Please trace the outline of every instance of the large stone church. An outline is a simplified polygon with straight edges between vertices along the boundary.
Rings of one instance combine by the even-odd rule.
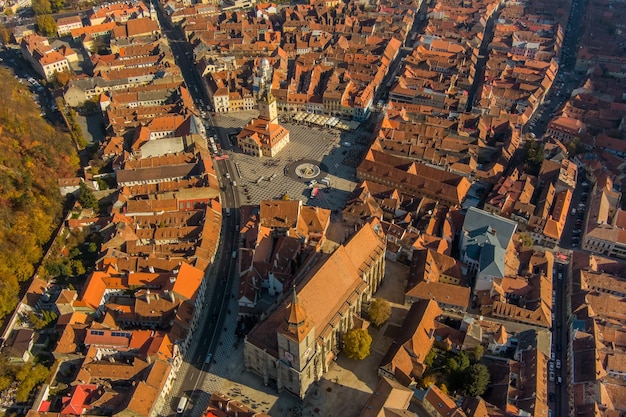
[[[305,397],[310,386],[322,377],[342,347],[342,335],[354,326],[354,319],[360,317],[362,305],[370,300],[384,276],[386,243],[378,220],[366,224],[347,242],[313,268],[294,288],[293,294],[253,328],[246,338],[244,349],[245,369],[261,376],[266,384],[275,383],[279,392],[286,390],[301,398]]]

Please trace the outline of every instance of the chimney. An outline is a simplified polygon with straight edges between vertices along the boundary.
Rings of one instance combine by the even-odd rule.
[[[150,304],[150,290],[148,290],[150,289],[146,290],[145,297],[147,303]]]

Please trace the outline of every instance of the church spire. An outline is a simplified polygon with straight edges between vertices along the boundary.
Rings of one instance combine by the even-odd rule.
[[[296,285],[294,284],[292,287],[293,292],[292,293],[292,304],[296,304],[298,302],[296,289]]]
[[[283,327],[285,332],[294,336],[298,339],[306,335],[311,327],[311,323],[307,316],[306,312],[298,299],[295,285],[294,284],[292,294],[292,301],[287,307],[285,320],[287,325]]]

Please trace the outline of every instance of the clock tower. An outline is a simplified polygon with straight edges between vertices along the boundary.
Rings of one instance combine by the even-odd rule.
[[[273,124],[277,124],[278,114],[277,108],[276,99],[268,89],[261,93],[257,101],[259,112],[259,118]]]
[[[277,333],[278,343],[279,359],[293,368],[298,371],[302,371],[305,367],[315,351],[315,329],[313,324],[307,317],[305,310],[298,300],[295,287],[294,285],[293,290],[292,302],[285,308],[285,318],[284,322],[279,328]]]

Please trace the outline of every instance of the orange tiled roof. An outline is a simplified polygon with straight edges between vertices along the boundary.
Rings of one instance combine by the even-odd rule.
[[[204,276],[204,272],[196,268],[185,262],[182,262],[178,273],[176,277],[176,280],[173,285],[172,290],[175,294],[188,300],[194,299]]]

